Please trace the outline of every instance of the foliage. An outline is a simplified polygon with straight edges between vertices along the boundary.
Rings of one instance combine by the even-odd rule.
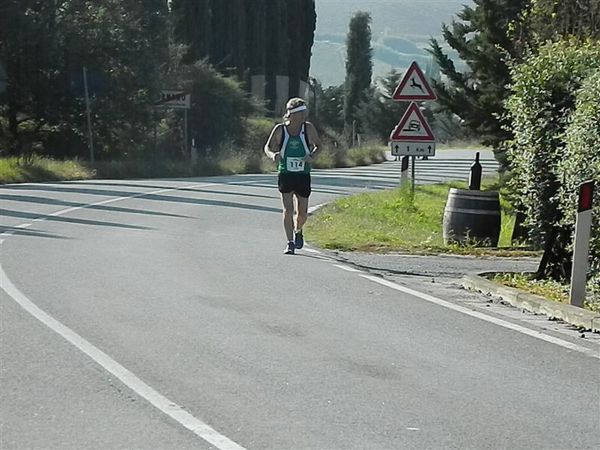
[[[0,98],[0,151],[2,155],[39,153],[59,157],[89,156],[83,67],[87,68],[87,79],[90,97],[92,133],[96,160],[127,158],[135,160],[157,156],[178,157],[177,147],[181,147],[184,125],[181,111],[155,111],[153,105],[161,89],[191,89],[194,107],[190,113],[190,137],[205,148],[224,148],[219,145],[232,140],[236,145],[245,138],[243,128],[235,125],[251,115],[265,113],[247,94],[251,75],[271,70],[267,84],[274,88],[276,75],[287,75],[290,80],[289,94],[297,95],[301,80],[306,81],[315,24],[314,0],[278,1],[280,32],[273,41],[266,38],[273,27],[267,27],[267,15],[277,12],[263,0],[221,0],[185,1],[147,0],[143,2],[128,0],[56,0],[49,2],[34,0],[7,0],[2,2],[0,13],[0,59],[6,66],[9,88]],[[188,46],[170,45],[171,35]],[[259,56],[270,54],[272,65],[268,70],[266,58]],[[212,65],[196,62],[204,55]],[[226,75],[234,75],[239,81],[230,80]],[[247,55],[252,58],[253,65],[249,67]],[[288,53],[294,54],[295,58],[283,58]]]
[[[532,294],[539,295],[546,299],[561,303],[569,304],[569,290],[570,286],[567,284],[562,284],[553,280],[537,280],[529,274],[515,273],[506,273],[502,274],[496,274],[492,279],[494,282],[526,291]],[[585,308],[592,311],[600,312],[600,295],[588,288],[588,294],[584,303]]]
[[[357,118],[357,111],[361,102],[366,99],[367,91],[371,84],[372,74],[372,66],[371,27],[370,29],[371,19],[370,14],[365,12],[357,12],[350,20],[349,30],[346,43],[347,50],[346,65],[346,75],[344,87],[344,131],[350,143],[353,137],[351,134],[354,122]],[[360,132],[361,126],[359,122],[357,128]]]
[[[524,63],[512,67],[512,77],[511,94],[507,104],[508,117],[514,137],[509,143],[508,153],[513,177],[510,183],[517,202],[526,213],[532,241],[536,246],[557,244],[554,250],[548,250],[553,257],[547,268],[540,267],[540,276],[550,276],[556,279],[564,279],[569,276],[568,249],[570,244],[572,219],[564,202],[572,197],[573,186],[584,180],[577,175],[593,176],[596,169],[589,168],[584,171],[564,162],[569,158],[575,158],[582,162],[582,155],[590,156],[590,149],[585,147],[597,138],[597,122],[593,123],[596,113],[593,104],[597,104],[596,90],[591,91],[591,99],[581,92],[579,102],[576,106],[576,97],[584,80],[600,67],[600,47],[594,40],[581,44],[574,40],[545,44]],[[574,116],[570,116],[577,106],[582,109]],[[568,180],[563,170],[568,170]],[[561,209],[561,197],[564,201]]]
[[[300,82],[308,79],[310,56],[316,22],[315,5],[314,0],[296,0],[292,2],[284,0],[173,0],[171,7],[173,12],[175,36],[178,43],[185,44],[188,48],[184,60],[188,65],[204,58],[222,74],[235,77],[246,83],[247,90],[251,88],[251,76],[256,75],[265,75],[267,105],[272,112],[278,113],[277,76],[287,76],[289,80],[289,97],[298,96],[300,92]]]
[[[0,158],[0,184],[31,182],[60,181],[74,180],[93,177],[94,173],[83,163],[77,160],[65,161],[58,161],[50,158],[31,155],[26,158],[22,157]]]
[[[243,124],[247,140],[242,144],[226,141],[200,155],[196,164],[191,164],[188,159],[159,156],[151,158],[135,159],[125,159],[97,161],[93,171],[85,164],[77,160],[60,161],[33,155],[27,158],[18,157],[0,158],[0,184],[10,183],[52,181],[95,178],[99,179],[132,178],[157,178],[226,175],[249,173],[267,173],[275,171],[274,163],[264,156],[263,146],[273,125],[272,119],[255,117],[249,119]],[[329,144],[329,136],[323,136],[325,144],[314,165],[315,168],[348,167],[385,161],[385,147],[369,146],[353,149],[348,153],[339,151],[335,146]]]
[[[16,154],[36,150],[56,156],[86,154],[85,141],[86,128],[82,68],[87,67],[92,113],[93,130],[99,156],[114,156],[123,149],[131,150],[143,147],[143,140],[150,122],[151,103],[159,87],[159,70],[166,55],[166,5],[163,1],[153,0],[144,3],[109,0],[101,3],[83,0],[59,0],[50,2],[26,1],[9,1],[0,18],[0,57],[5,61],[9,85],[0,110],[6,120],[10,146],[4,152]]]
[[[466,71],[460,72],[453,61],[444,51],[437,39],[431,39],[429,51],[447,78],[447,83],[434,81],[434,87],[438,95],[438,108],[459,117],[464,121],[464,125],[480,136],[484,144],[494,147],[496,157],[504,167],[506,163],[500,143],[510,137],[510,131],[502,127],[501,118],[504,114],[504,102],[508,93],[506,86],[510,81],[509,70],[506,62],[507,56],[514,54],[514,44],[508,35],[509,27],[519,16],[526,2],[525,0],[474,0],[475,7],[465,6],[458,16],[458,20],[443,26],[443,37],[450,47],[456,50],[468,67]]]
[[[408,107],[407,102],[398,102],[392,99],[395,90],[402,78],[403,74],[394,70],[392,70],[387,76],[379,80],[379,86],[373,86],[368,89],[366,99],[361,102],[357,110],[357,117],[361,125],[361,129],[367,136],[375,138],[380,142],[387,143],[390,134],[398,123]]]
[[[555,41],[572,36],[583,39],[587,38],[600,39],[600,0],[565,0],[561,1],[551,0],[530,0],[527,10],[523,11],[522,18],[515,28],[514,37],[523,50],[541,45],[548,40]]]
[[[190,66],[182,66],[179,74],[180,80],[180,86],[190,92],[192,97],[192,105],[188,114],[189,120],[189,139],[195,139],[196,144],[199,149],[215,148],[220,143],[228,140],[237,143],[242,141],[244,134],[244,128],[240,125],[245,117],[257,111],[258,105],[255,104],[239,82],[233,79],[222,75],[204,61],[199,61]]]
[[[343,133],[344,125],[343,115],[344,101],[344,89],[343,85],[339,86],[331,86],[324,89],[318,82],[314,85],[316,100],[315,105],[310,105],[316,116],[316,123],[321,126],[330,128],[338,133]]]
[[[562,226],[573,229],[577,212],[577,197],[579,184],[588,180],[594,180],[596,184],[596,196],[593,212],[593,221],[590,246],[591,263],[590,272],[592,283],[600,283],[600,204],[598,192],[600,192],[600,67],[584,81],[580,89],[576,94],[576,101],[575,110],[570,117],[565,132],[561,138],[565,143],[563,156],[558,162],[556,172],[562,175],[562,184],[559,191],[559,207],[563,216]]]

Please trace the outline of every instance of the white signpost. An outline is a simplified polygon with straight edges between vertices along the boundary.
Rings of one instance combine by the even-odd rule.
[[[594,181],[589,181],[580,185],[579,192],[578,215],[577,213],[574,247],[573,261],[571,278],[570,299],[571,305],[583,307],[586,293],[586,288],[588,265],[589,248],[591,233]]]

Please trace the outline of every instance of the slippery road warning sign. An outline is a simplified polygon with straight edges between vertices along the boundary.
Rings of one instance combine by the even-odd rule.
[[[431,88],[417,62],[413,62],[405,74],[402,80],[395,90],[392,99],[399,101],[414,101],[435,100],[437,97]]]
[[[396,127],[392,132],[390,136],[390,147],[392,155],[397,156],[435,156],[435,138],[431,129],[416,103],[411,103],[409,107]]]
[[[418,107],[416,103],[411,103],[409,107],[396,127],[392,132],[389,140],[396,141],[435,141],[433,133],[425,118]]]

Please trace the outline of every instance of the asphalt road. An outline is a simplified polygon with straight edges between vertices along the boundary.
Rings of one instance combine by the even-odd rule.
[[[14,185],[0,188],[2,210],[0,328],[0,448],[281,449],[547,449],[598,448],[600,444],[599,352],[593,342],[552,333],[513,317],[510,322],[459,305],[456,298],[425,297],[423,277],[409,277],[396,284],[309,248],[294,256],[282,255],[284,240],[274,174],[182,180],[107,181]],[[315,172],[313,205],[356,192],[393,187],[398,183],[398,162],[369,167]]]

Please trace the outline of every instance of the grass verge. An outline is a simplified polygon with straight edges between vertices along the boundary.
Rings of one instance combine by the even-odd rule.
[[[448,183],[417,186],[413,197],[409,187],[402,187],[388,191],[361,194],[341,199],[320,209],[306,226],[312,242],[324,248],[348,251],[395,252],[406,252],[426,254],[450,253],[476,255],[511,256],[531,255],[533,253],[524,248],[513,248],[510,243],[514,222],[513,210],[505,200],[501,198],[502,218],[502,229],[498,248],[489,248],[464,245],[444,245],[442,232],[443,214],[449,188],[466,188],[465,182],[446,182]],[[497,178],[489,178],[484,181],[483,187],[489,189],[497,188]]]
[[[569,293],[570,286],[551,280],[535,280],[531,274],[513,273],[500,273],[490,277],[490,280],[496,283],[523,290],[532,294],[538,295],[553,301],[566,304],[570,304]],[[584,303],[584,308],[595,312],[600,313],[600,296],[590,288],[586,299]]]
[[[78,160],[58,161],[50,158],[35,156],[27,158],[21,157],[0,158],[0,183],[4,184],[13,183],[54,181],[64,181],[82,179],[88,179],[94,177],[94,171]]]
[[[41,156],[0,158],[0,184],[32,182],[61,181],[88,179],[175,178],[184,177],[209,176],[254,173],[267,173],[275,170],[275,165],[265,157],[261,150],[244,151],[228,146],[206,156],[200,157],[197,164],[193,165],[188,161],[161,159],[98,161],[92,170],[87,163],[77,160],[60,161]],[[346,150],[334,149],[330,150],[326,149],[315,161],[315,168],[348,167],[371,164],[385,161],[386,148],[379,146],[367,146]]]

